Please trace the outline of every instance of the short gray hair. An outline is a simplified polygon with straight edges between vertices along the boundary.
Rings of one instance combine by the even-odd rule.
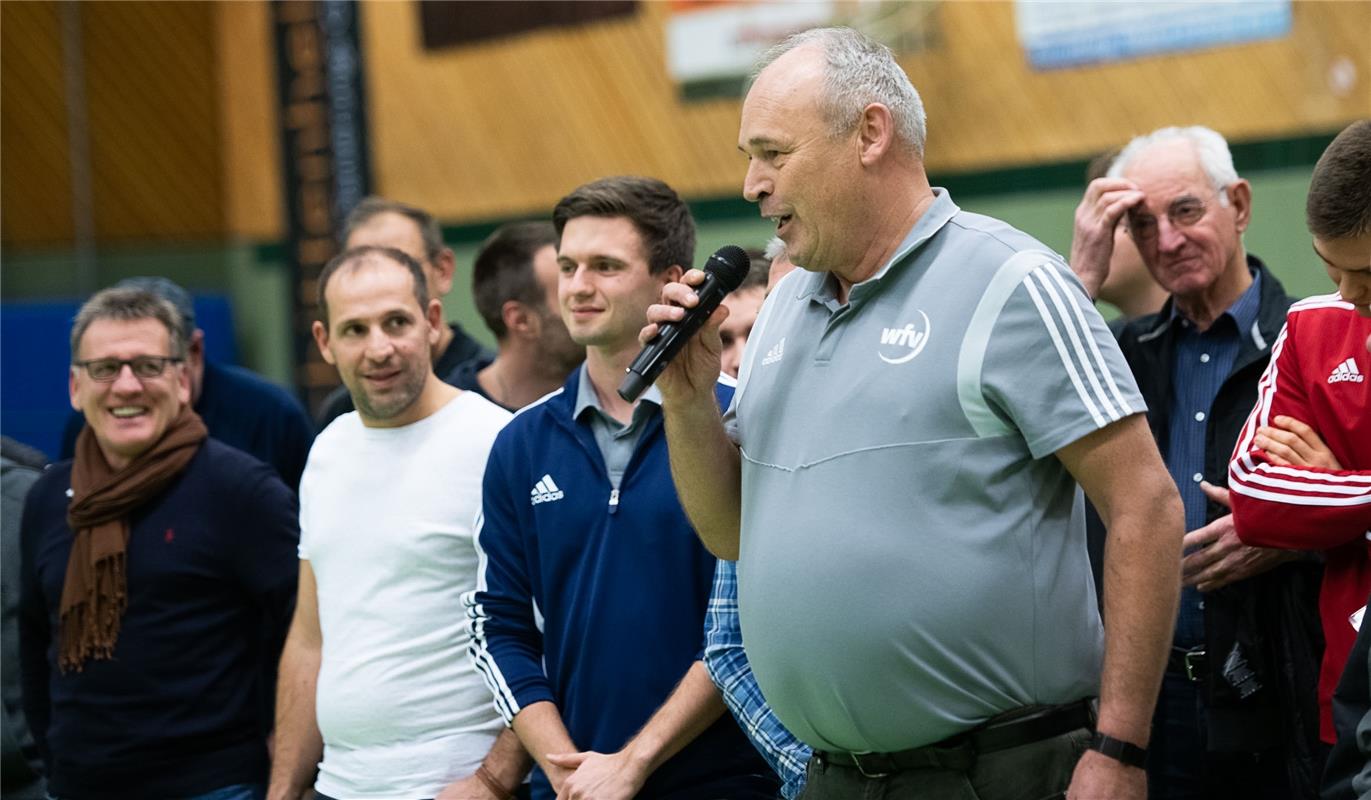
[[[751,75],[752,80],[783,55],[804,45],[817,44],[823,53],[826,65],[823,92],[818,104],[835,137],[850,133],[857,125],[863,109],[871,103],[880,103],[889,109],[894,120],[898,137],[922,159],[926,138],[926,116],[920,96],[888,47],[851,28],[831,27],[811,29],[791,36],[766,51],[758,61]]]
[[[98,292],[83,304],[74,319],[70,337],[71,354],[73,361],[77,360],[82,337],[91,324],[98,320],[107,320],[131,322],[146,319],[153,319],[161,323],[169,332],[170,356],[183,359],[187,356],[187,341],[183,331],[181,314],[170,301],[151,291],[139,288],[113,287]]]
[[[1137,156],[1143,151],[1155,145],[1175,141],[1185,141],[1192,145],[1199,161],[1222,205],[1227,206],[1229,202],[1227,195],[1223,190],[1239,180],[1227,141],[1220,133],[1203,126],[1176,127],[1172,125],[1132,139],[1119,153],[1106,174],[1110,177],[1121,177]]]

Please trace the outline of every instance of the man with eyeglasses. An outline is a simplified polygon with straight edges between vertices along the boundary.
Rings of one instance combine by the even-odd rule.
[[[285,483],[293,489],[297,488],[314,435],[313,424],[300,402],[285,389],[242,367],[214,362],[206,357],[205,332],[198,327],[192,298],[184,288],[167,278],[143,276],[120,281],[115,287],[147,290],[171,302],[178,312],[186,347],[185,368],[190,381],[190,405],[205,424],[213,438],[250,454],[275,468]],[[80,412],[73,412],[65,427],[59,457],[66,460],[73,457],[77,437],[86,424]]]
[[[87,422],[75,445],[75,458],[49,467],[29,493],[21,521],[20,657],[25,711],[47,770],[48,792],[54,798],[245,800],[262,796],[267,775],[271,688],[296,589],[297,506],[294,494],[269,465],[211,438],[190,404],[187,345],[175,306],[146,289],[114,288],[98,292],[79,310],[71,333],[70,399]]]
[[[1154,720],[1148,765],[1151,798],[1312,798],[1322,763],[1314,689],[1318,668],[1317,563],[1290,551],[1245,546],[1238,538],[1226,503],[1227,461],[1257,394],[1257,385],[1293,300],[1259,259],[1244,250],[1242,235],[1251,220],[1251,186],[1236,174],[1226,140],[1212,129],[1171,127],[1136,138],[1125,147],[1105,177],[1092,182],[1080,213],[1097,219],[1094,241],[1073,247],[1073,268],[1093,297],[1108,274],[1114,226],[1121,217],[1149,272],[1171,296],[1160,312],[1131,321],[1119,334],[1119,343],[1147,402],[1149,425],[1182,497],[1186,517],[1181,604],[1170,657]]]

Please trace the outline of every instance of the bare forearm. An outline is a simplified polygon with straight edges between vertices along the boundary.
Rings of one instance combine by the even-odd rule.
[[[679,407],[667,406],[664,416],[672,474],[681,503],[704,545],[718,557],[730,560],[738,559],[741,498],[741,459],[739,449],[726,435],[717,405],[702,401]]]
[[[531,768],[532,760],[512,728],[505,728],[496,739],[482,763],[482,767],[502,786],[510,789],[517,788]]]
[[[322,753],[323,743],[317,725],[315,710],[316,687],[320,660],[320,650],[299,644],[292,638],[287,641],[280,664],[276,705],[275,746],[268,800],[294,800],[303,796],[309,787]]]
[[[1139,486],[1135,501],[1111,514],[1104,558],[1104,619],[1106,634],[1105,661],[1102,675],[1099,729],[1107,734],[1145,747],[1149,737],[1152,714],[1171,642],[1179,594],[1181,542],[1184,526],[1183,511],[1175,487],[1162,475],[1151,475],[1148,487]]]
[[[624,748],[625,752],[635,761],[646,766],[646,774],[650,774],[658,767],[706,730],[725,712],[726,708],[716,686],[709,677],[703,662],[698,660],[691,667],[668,699]]]
[[[572,753],[578,749],[566,729],[556,705],[545,700],[525,706],[514,718],[512,728],[525,750],[540,766],[552,782],[554,789],[558,788],[568,771],[546,760],[549,754]]]

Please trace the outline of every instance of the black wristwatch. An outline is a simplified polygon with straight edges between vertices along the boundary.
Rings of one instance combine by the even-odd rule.
[[[1144,768],[1146,760],[1146,749],[1126,741],[1114,738],[1097,731],[1093,735],[1088,748],[1129,766]]]

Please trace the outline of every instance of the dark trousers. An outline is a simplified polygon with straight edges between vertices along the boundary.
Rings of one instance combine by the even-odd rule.
[[[1289,800],[1292,796],[1281,751],[1231,753],[1209,752],[1201,685],[1169,671],[1165,676],[1154,718],[1147,765],[1150,800]]]
[[[811,759],[808,766],[806,787],[799,800],[903,800],[907,798],[936,798],[940,800],[1051,800],[1064,797],[1077,761],[1087,748],[1091,735],[1089,730],[1082,728],[1062,735],[1004,750],[979,755],[970,770],[924,769],[908,770],[877,778],[868,778],[855,768],[827,764],[817,757]]]

